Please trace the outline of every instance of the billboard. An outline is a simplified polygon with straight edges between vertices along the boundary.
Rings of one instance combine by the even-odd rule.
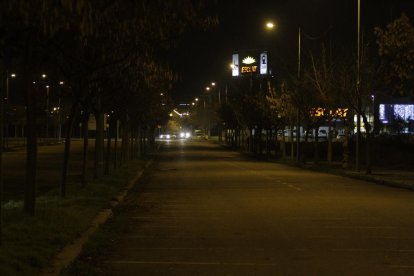
[[[231,68],[232,66],[232,76],[235,77],[249,75],[249,76],[253,74],[256,75],[268,75],[268,56],[266,51],[259,52],[255,51],[247,51],[245,52],[233,54]]]

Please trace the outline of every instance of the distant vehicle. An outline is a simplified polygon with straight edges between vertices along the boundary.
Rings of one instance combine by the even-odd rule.
[[[319,129],[318,133],[318,137],[321,138],[327,138],[328,136],[328,134],[326,130],[324,129]]]
[[[165,134],[160,134],[159,139],[162,140],[170,140],[175,139],[177,138],[175,134],[167,133],[163,133]]]
[[[205,139],[206,137],[206,136],[203,131],[199,130],[195,130],[194,133],[193,138],[196,139]]]
[[[179,134],[179,138],[182,139],[187,139],[191,137],[191,133],[189,132],[180,132]]]

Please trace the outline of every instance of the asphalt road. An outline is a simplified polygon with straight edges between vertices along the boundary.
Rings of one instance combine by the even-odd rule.
[[[223,149],[210,142],[176,142],[165,144],[161,153],[148,175],[131,191],[118,216],[124,218],[113,222],[121,224],[111,252],[107,256],[103,264],[108,275],[414,275],[414,193],[407,190],[382,186],[362,181],[309,171],[277,164],[246,159],[238,153]]]
[[[38,196],[52,189],[58,189],[60,186],[63,163],[64,149],[64,143],[38,147],[37,174],[37,188]],[[26,151],[24,145],[12,151],[3,153],[3,171],[4,193],[3,197],[4,201],[13,200],[22,200],[24,196],[26,157]],[[83,145],[81,139],[73,139],[71,146],[71,153],[69,161],[68,176],[68,181],[75,181],[80,179],[81,174]],[[89,167],[93,166],[93,140],[91,139],[90,144],[91,144],[89,156]]]

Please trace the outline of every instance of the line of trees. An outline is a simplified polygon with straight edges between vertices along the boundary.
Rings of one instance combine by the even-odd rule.
[[[174,45],[178,37],[189,28],[206,28],[214,24],[216,20],[204,15],[205,1],[180,0],[176,1],[150,0],[129,1],[111,0],[16,0],[0,2],[0,33],[1,121],[4,121],[4,99],[7,75],[12,69],[17,71],[24,95],[24,103],[26,110],[25,130],[27,145],[26,172],[26,180],[24,202],[24,212],[34,216],[36,203],[36,185],[38,132],[41,114],[39,100],[40,95],[44,94],[44,87],[48,83],[64,80],[65,86],[70,87],[70,106],[64,119],[65,131],[65,146],[60,193],[62,197],[66,196],[67,175],[72,133],[75,121],[81,120],[84,140],[84,151],[82,177],[82,186],[87,185],[88,120],[92,113],[96,119],[95,155],[94,178],[109,172],[108,159],[110,152],[118,152],[111,149],[111,136],[107,136],[106,159],[104,152],[104,116],[109,115],[109,128],[115,127],[118,120],[121,124],[122,134],[121,156],[117,157],[121,163],[144,153],[148,143],[153,142],[154,128],[168,120],[169,100],[165,99],[165,95],[177,77],[163,58],[170,47]],[[48,76],[42,78],[41,73]]]
[[[356,47],[341,48],[333,46],[331,41],[318,42],[320,46],[301,50],[307,54],[302,55],[302,71],[300,75],[295,72],[283,79],[263,78],[252,76],[232,80],[228,82],[230,100],[217,110],[226,129],[227,142],[233,146],[244,147],[250,152],[269,155],[272,148],[282,157],[286,157],[286,150],[284,129],[295,130],[298,120],[305,133],[302,139],[306,142],[310,135],[314,133],[313,162],[318,163],[320,156],[318,146],[318,127],[328,126],[326,159],[330,165],[333,160],[333,130],[335,123],[340,122],[346,132],[342,144],[342,159],[344,168],[350,166],[351,144],[354,133],[354,115],[360,114],[366,131],[364,137],[366,153],[366,173],[371,173],[371,147],[375,134],[379,133],[380,129],[378,124],[374,127],[368,116],[373,113],[373,96],[395,96],[414,97],[413,87],[414,73],[413,61],[414,45],[414,28],[406,14],[402,15],[384,28],[378,26],[371,32],[365,35],[362,44],[360,58],[360,85],[357,87],[357,60]],[[294,131],[290,131],[291,158],[304,162],[305,158],[303,143],[299,143],[298,151],[294,143]],[[281,137],[280,145],[277,145],[277,132]],[[316,108],[324,110],[318,112]]]

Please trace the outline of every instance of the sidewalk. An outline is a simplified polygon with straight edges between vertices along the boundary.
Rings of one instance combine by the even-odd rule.
[[[394,169],[382,168],[374,167],[371,174],[366,174],[364,168],[361,168],[360,172],[357,172],[354,168],[344,169],[342,168],[340,163],[334,163],[331,166],[326,163],[322,162],[320,164],[316,165],[311,164],[299,165],[301,168],[307,169],[329,173],[362,180],[388,186],[414,190],[414,170],[404,169]]]
[[[309,163],[297,165],[296,163],[289,159],[282,160],[282,159],[275,160],[271,158],[270,162],[275,162],[291,166],[297,166],[306,169],[338,175],[358,179],[392,187],[404,188],[405,189],[414,190],[414,169],[411,170],[407,169],[393,169],[373,167],[371,175],[366,174],[364,168],[361,168],[360,172],[357,172],[352,166],[348,169],[343,169],[340,162],[335,162],[331,165],[329,165],[325,162],[320,162],[317,166],[310,162]],[[238,150],[245,155],[255,159],[262,158],[241,150]],[[228,148],[228,146],[223,143],[219,143],[218,139],[209,140],[220,145]]]

